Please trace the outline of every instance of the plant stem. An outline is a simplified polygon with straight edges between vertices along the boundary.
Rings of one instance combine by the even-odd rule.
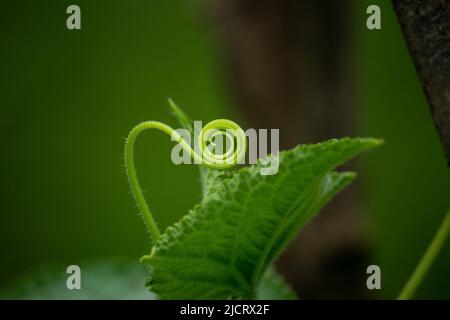
[[[438,254],[444,243],[449,233],[450,229],[450,208],[443,221],[434,238],[412,275],[407,282],[399,295],[397,299],[400,300],[406,300],[411,298],[414,294],[417,288],[420,284],[427,272],[432,263]]]
[[[147,204],[138,180],[134,160],[134,147],[137,136],[144,130],[147,129],[156,128],[170,135],[173,133],[173,129],[163,123],[148,121],[140,124],[133,128],[126,141],[125,150],[125,165],[127,173],[129,179],[130,187],[139,209],[143,216],[145,222],[152,238],[154,244],[160,237],[160,233],[153,216]]]

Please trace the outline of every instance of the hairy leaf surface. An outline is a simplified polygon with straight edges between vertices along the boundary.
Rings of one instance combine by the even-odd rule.
[[[305,145],[280,153],[280,166],[278,174],[270,176],[260,176],[261,163],[240,169],[230,174],[213,174],[205,172],[205,195],[200,204],[195,207],[177,223],[168,228],[153,248],[151,254],[143,259],[150,264],[150,276],[147,284],[150,290],[164,299],[204,299],[257,298],[257,290],[262,277],[290,240],[335,194],[354,179],[355,174],[333,172],[334,168],[361,152],[381,144],[380,140],[368,138],[345,138],[312,145]]]

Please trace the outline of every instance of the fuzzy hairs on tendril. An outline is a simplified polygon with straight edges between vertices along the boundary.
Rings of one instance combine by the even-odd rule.
[[[195,162],[209,168],[222,170],[230,168],[240,163],[245,156],[246,152],[247,143],[245,134],[241,127],[233,121],[225,119],[217,119],[206,124],[199,133],[196,141],[194,141],[194,148],[173,128],[161,122],[155,121],[146,121],[139,124],[133,128],[126,139],[125,148],[125,167],[132,193],[149,231],[153,242],[154,243],[158,241],[161,235],[152,213],[146,201],[138,179],[134,159],[134,148],[136,140],[140,133],[148,129],[157,129],[171,136],[172,140],[177,142],[191,157]],[[226,149],[224,153],[218,154],[214,154],[214,148],[210,148],[209,145],[214,145],[214,139],[222,135],[227,139],[233,141],[233,148]],[[174,104],[170,99],[169,103]]]

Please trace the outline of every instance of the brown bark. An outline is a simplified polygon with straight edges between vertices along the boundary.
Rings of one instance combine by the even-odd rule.
[[[394,7],[404,35],[421,80],[422,85],[426,94],[436,127],[439,133],[447,159],[448,165],[450,166],[450,0],[393,0]]]
[[[209,7],[218,36],[230,84],[236,103],[246,116],[250,126],[256,128],[280,128],[280,142],[283,148],[289,148],[301,143],[309,143],[352,134],[352,104],[350,29],[346,22],[351,20],[348,1],[288,0],[218,0],[210,2]],[[305,228],[280,260],[279,266],[289,282],[293,283],[301,296],[305,298],[361,298],[366,296],[368,291],[364,284],[367,248],[364,235],[365,231],[357,201],[357,188],[353,187],[341,195]]]

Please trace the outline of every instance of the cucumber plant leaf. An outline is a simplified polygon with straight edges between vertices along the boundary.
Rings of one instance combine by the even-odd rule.
[[[207,169],[201,169],[204,196],[201,202],[179,221],[165,231],[154,245],[150,254],[141,259],[151,267],[147,287],[163,299],[227,299],[231,298],[252,299],[259,297],[258,289],[272,264],[295,235],[335,194],[351,182],[355,177],[354,173],[332,171],[338,166],[358,154],[381,144],[381,140],[370,138],[344,138],[311,145],[303,145],[279,154],[279,171],[276,175],[266,176],[260,175],[262,163],[226,172]]]
[[[265,273],[261,279],[256,291],[256,300],[296,300],[297,296],[293,290],[285,281],[275,270],[272,266]]]

